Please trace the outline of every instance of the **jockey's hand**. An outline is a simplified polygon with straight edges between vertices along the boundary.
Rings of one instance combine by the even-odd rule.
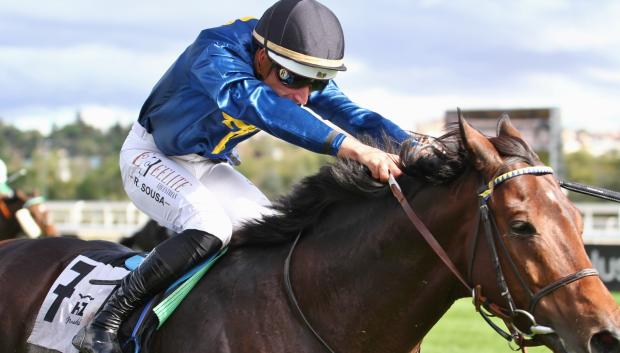
[[[338,156],[355,160],[368,167],[373,177],[383,182],[387,182],[390,173],[395,177],[401,176],[402,172],[399,166],[400,162],[399,156],[385,152],[373,147],[365,145],[351,137],[346,137],[343,141],[338,152]]]

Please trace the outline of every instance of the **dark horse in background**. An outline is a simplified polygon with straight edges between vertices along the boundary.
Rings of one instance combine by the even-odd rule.
[[[426,334],[457,299],[471,295],[424,241],[386,185],[375,182],[359,164],[341,160],[299,183],[295,191],[275,205],[280,213],[252,223],[235,234],[228,253],[209,272],[155,336],[149,352],[322,353],[327,350],[308,329],[287,297],[283,269],[294,239],[301,231],[302,235],[290,260],[290,279],[300,307],[318,334],[338,353],[378,352],[407,353],[416,349]],[[427,148],[405,143],[400,153],[404,174],[398,180],[409,203],[448,254],[460,273],[468,273],[469,286],[479,286],[487,298],[503,308],[508,304],[500,292],[489,244],[483,240],[483,222],[479,216],[479,186],[508,171],[541,163],[507,118],[500,121],[497,137],[487,138],[460,119],[458,127]],[[499,253],[499,262],[516,308],[527,309],[532,300],[528,292],[536,293],[559,280],[592,266],[582,245],[582,216],[561,190],[555,176],[525,174],[509,180],[496,188],[488,202],[496,232],[495,246],[505,246]],[[73,257],[86,250],[120,248],[117,244],[69,239],[13,240],[0,245],[0,352],[28,352],[26,341],[40,305],[53,280]],[[540,299],[533,313],[537,322],[556,332],[533,337],[556,352],[597,353],[619,352],[620,319],[615,301],[597,276],[591,275],[559,286]]]
[[[142,251],[150,251],[160,243],[168,239],[175,234],[173,231],[161,226],[155,221],[151,219],[141,228],[130,236],[122,238],[119,242],[122,245],[135,250]]]
[[[18,211],[22,210],[26,210],[35,224],[31,225],[39,228],[37,232],[42,236],[51,237],[59,235],[56,228],[50,221],[49,213],[42,198],[35,194],[27,194],[17,189],[12,197],[4,198],[0,198],[0,240],[10,239],[18,237],[32,236],[27,233],[34,231],[25,228],[30,228],[23,219],[18,216]]]

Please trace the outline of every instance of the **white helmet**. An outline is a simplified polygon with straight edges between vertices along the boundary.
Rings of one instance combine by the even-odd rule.
[[[1,158],[0,161],[0,184],[3,184],[7,182],[7,168],[5,163]]]

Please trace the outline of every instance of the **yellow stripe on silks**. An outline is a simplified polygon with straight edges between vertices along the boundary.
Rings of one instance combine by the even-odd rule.
[[[328,59],[320,58],[296,52],[292,50],[285,48],[270,41],[267,41],[267,45],[268,49],[273,51],[278,54],[282,55],[286,57],[299,62],[304,63],[321,66],[327,68],[340,68],[343,64],[343,59]],[[254,29],[253,36],[262,44],[264,44],[264,37],[260,36]]]
[[[243,22],[246,22],[250,20],[255,19],[255,17],[251,16],[247,16],[238,19],[232,20],[226,23],[225,24],[225,25],[229,25],[234,23],[235,21],[239,20]]]
[[[231,131],[226,135],[222,139],[215,147],[211,153],[215,154],[219,153],[226,148],[226,143],[233,138],[245,135],[259,129],[252,125],[246,123],[240,120],[234,118],[227,114],[223,112],[222,113],[224,120],[221,122],[228,127]]]

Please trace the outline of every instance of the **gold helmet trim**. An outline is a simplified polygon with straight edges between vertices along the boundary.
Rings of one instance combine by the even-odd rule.
[[[319,58],[296,52],[292,50],[285,48],[270,41],[266,42],[268,49],[273,51],[276,53],[284,56],[299,62],[322,67],[336,69],[336,70],[341,69],[344,65],[343,59],[329,59]],[[253,36],[259,43],[264,44],[265,42],[264,38],[253,29]]]

